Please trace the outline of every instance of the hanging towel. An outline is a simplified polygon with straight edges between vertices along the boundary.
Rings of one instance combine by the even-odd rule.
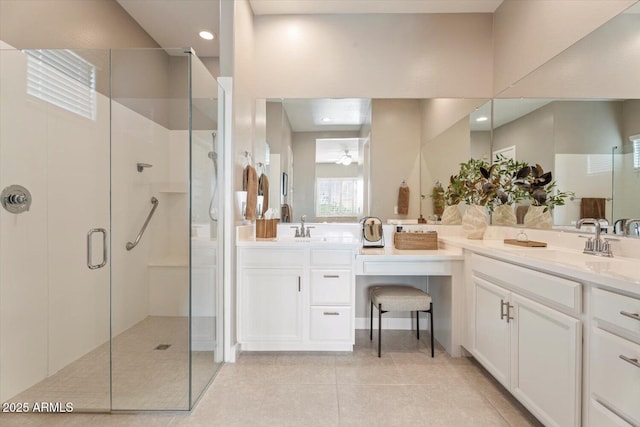
[[[263,172],[260,176],[258,183],[258,195],[264,196],[263,197],[262,215],[265,214],[269,207],[269,183],[268,178]]]
[[[524,224],[524,218],[529,208],[529,205],[522,205],[516,207],[516,214],[517,224]]]
[[[285,223],[289,223],[291,220],[291,209],[289,205],[284,203],[281,207],[281,222]]]
[[[606,202],[605,198],[582,198],[580,208],[580,218],[594,218],[596,219],[605,218]]]
[[[409,201],[410,191],[408,186],[403,185],[399,188],[398,199],[398,215],[407,215],[409,208]]]
[[[257,173],[254,167],[249,165],[245,167],[243,174],[243,187],[244,191],[247,191],[247,195],[246,210],[245,219],[251,221],[256,219],[257,198],[258,192],[258,180]]]

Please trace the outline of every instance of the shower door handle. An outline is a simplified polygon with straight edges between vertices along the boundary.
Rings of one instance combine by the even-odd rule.
[[[101,228],[90,229],[87,235],[87,267],[92,270],[101,268],[105,266],[107,262],[107,246],[106,242],[107,234],[105,229]],[[92,264],[92,235],[95,233],[102,233],[103,253],[102,262],[99,264]]]

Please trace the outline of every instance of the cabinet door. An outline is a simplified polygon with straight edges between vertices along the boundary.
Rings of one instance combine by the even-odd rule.
[[[498,381],[508,388],[509,384],[509,324],[505,319],[500,319],[503,308],[502,302],[507,303],[509,299],[509,292],[480,278],[474,276],[475,292],[474,304],[475,308],[475,341],[474,356]],[[506,306],[503,311],[506,313]]]
[[[242,305],[241,322],[241,341],[298,341],[302,339],[301,284],[302,271],[297,269],[277,269],[246,268],[242,274],[242,290],[239,296]]]
[[[578,426],[580,422],[580,374],[581,367],[580,358],[581,330],[578,320],[516,294],[512,294],[511,300],[514,307],[511,311],[514,318],[511,322],[511,353],[512,357],[511,378],[511,392],[533,413],[547,426]]]

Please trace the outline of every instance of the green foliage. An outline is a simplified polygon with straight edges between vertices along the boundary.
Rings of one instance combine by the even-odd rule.
[[[433,199],[433,204],[434,214],[438,215],[442,215],[445,205],[445,191],[442,184],[437,180],[432,190],[432,194],[429,196]]]
[[[575,195],[573,192],[563,192],[558,190],[556,182],[552,180],[552,172],[544,172],[542,167],[538,163],[534,166],[526,165],[517,172],[515,183],[518,187],[526,193],[533,206],[545,206],[544,212],[557,206],[563,206],[567,197]]]
[[[553,181],[551,172],[545,173],[540,165],[530,166],[525,162],[521,162],[499,155],[493,164],[489,165],[486,160],[476,159],[471,159],[465,163],[461,163],[457,174],[451,176],[449,185],[443,194],[447,205],[455,205],[462,201],[470,205],[474,204],[484,206],[493,211],[495,207],[503,204],[510,205],[529,199],[534,206],[547,206],[545,210],[564,205],[566,197],[574,194],[570,192],[562,192],[557,190],[555,181]]]

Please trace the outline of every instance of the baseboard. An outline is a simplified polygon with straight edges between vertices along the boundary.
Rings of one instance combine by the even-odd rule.
[[[230,344],[228,354],[225,354],[225,356],[224,361],[228,363],[235,363],[236,361],[238,349],[238,343],[231,345]]]
[[[386,317],[382,316],[382,329],[411,330],[415,330],[415,318],[396,318]],[[355,320],[355,329],[369,329],[370,325],[370,318],[368,317],[363,318],[358,316]],[[420,319],[420,330],[428,330],[429,321],[428,317],[423,315]],[[374,316],[373,323],[374,330],[378,328],[378,320],[377,316]]]

